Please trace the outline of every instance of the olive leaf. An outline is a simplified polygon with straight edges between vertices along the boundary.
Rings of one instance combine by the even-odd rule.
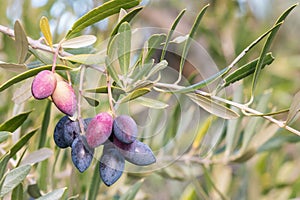
[[[18,63],[24,63],[28,52],[29,46],[26,34],[19,20],[17,20],[14,25],[14,29],[15,39],[16,46],[18,58]]]
[[[0,197],[2,197],[11,191],[24,180],[29,173],[31,168],[31,166],[29,165],[23,165],[25,166],[20,166],[14,169],[7,173],[4,180],[3,185],[0,192]]]
[[[80,36],[66,40],[65,40],[60,44],[62,48],[80,48],[85,47],[91,45],[95,43],[97,39],[94,35],[82,35]]]
[[[29,111],[27,112],[26,112],[19,114],[4,122],[0,125],[0,131],[4,131],[13,132],[24,123],[24,121],[28,118],[29,114],[33,111]]]
[[[95,8],[84,15],[75,22],[72,27],[68,32],[65,38],[69,39],[70,38],[74,36],[74,35],[87,27],[100,21],[101,20],[106,18],[119,12],[121,8],[126,9],[128,9],[138,5],[140,1],[136,0],[111,0]]]
[[[214,101],[208,97],[198,94],[188,93],[190,94],[186,94],[190,99],[202,108],[208,112],[222,118],[227,119],[234,119],[239,117],[239,114],[234,111],[233,110],[226,107],[225,106]]]
[[[52,49],[53,45],[52,36],[50,29],[50,26],[48,20],[48,18],[44,16],[42,16],[42,18],[40,20],[40,28],[44,36],[46,42]]]

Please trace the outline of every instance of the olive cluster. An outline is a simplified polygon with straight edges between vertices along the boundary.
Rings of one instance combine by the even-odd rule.
[[[55,128],[54,133],[54,140],[57,146],[61,148],[71,147],[71,154],[73,163],[80,172],[84,172],[91,164],[94,153],[94,149],[102,145],[104,145],[99,166],[100,176],[103,182],[108,186],[114,184],[121,176],[124,170],[125,164],[125,160],[136,165],[143,166],[149,165],[157,161],[150,147],[136,139],[137,137],[138,130],[136,122],[129,115],[121,115],[113,119],[111,115],[105,112],[101,112],[93,118],[84,119],[83,123],[85,135],[81,134],[80,126],[78,121],[72,121],[67,115],[60,119]]]
[[[51,98],[54,103],[59,110],[65,114],[69,116],[73,116],[75,114],[77,105],[76,96],[74,91],[70,84],[66,82],[63,78],[56,73],[48,70],[43,70],[37,74],[32,83],[31,90],[32,94],[34,98],[39,100],[47,98],[51,96]]]

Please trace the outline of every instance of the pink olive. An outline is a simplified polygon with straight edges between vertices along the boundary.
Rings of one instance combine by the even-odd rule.
[[[55,76],[53,72],[47,70],[43,70],[37,74],[32,83],[31,89],[32,95],[33,95],[35,99],[44,99],[52,95],[56,87],[57,83],[57,81]]]
[[[77,102],[75,93],[72,87],[66,82],[62,81],[58,81],[57,84],[56,88],[53,93],[52,95],[52,99],[57,108],[62,112],[67,115],[72,116],[75,114],[77,106]]]

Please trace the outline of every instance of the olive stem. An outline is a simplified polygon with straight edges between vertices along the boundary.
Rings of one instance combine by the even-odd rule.
[[[83,87],[84,76],[86,67],[83,64],[80,69],[80,76],[78,92],[79,93],[77,103],[77,116],[79,123],[80,129],[82,134],[85,134],[83,120],[82,121],[81,110],[81,103]]]
[[[112,117],[115,118],[115,116],[116,116],[114,107],[113,102],[112,91],[111,86],[110,75],[107,69],[106,71],[106,80],[107,84],[108,98],[109,103],[111,112],[112,112]]]

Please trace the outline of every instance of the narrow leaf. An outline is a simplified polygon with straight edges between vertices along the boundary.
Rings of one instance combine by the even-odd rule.
[[[87,101],[90,106],[97,107],[99,105],[99,101],[93,98],[83,95],[84,99]]]
[[[61,57],[61,59],[68,60],[74,62],[83,64],[88,65],[100,64],[104,64],[105,62],[105,54],[104,56],[102,52],[95,54],[82,54],[74,55],[66,57]]]
[[[130,22],[138,13],[139,12],[144,8],[142,7],[138,7],[133,9],[125,15],[118,23],[114,28],[112,32],[111,31],[111,35],[110,39],[111,38],[118,33],[118,30],[121,24],[123,24],[125,22]],[[109,43],[110,45],[110,42]]]
[[[179,74],[178,81],[182,80],[181,79],[183,67],[189,50],[191,43],[195,36],[197,30],[200,24],[200,22],[206,11],[209,5],[209,4],[202,8],[202,10],[201,10],[196,18],[191,30],[189,34],[189,36],[185,43],[182,54],[180,62],[179,70]]]
[[[121,99],[120,103],[124,103],[130,101],[146,94],[150,92],[152,90],[148,88],[139,88],[128,94],[123,98]]]
[[[21,182],[20,184],[16,185],[18,186],[14,188],[12,192],[11,199],[16,200],[23,200],[23,194],[24,190],[23,192],[23,186]]]
[[[98,193],[100,186],[99,188],[101,181],[99,171],[99,166],[100,162],[96,162],[97,164],[95,166],[91,182],[90,181],[90,185],[88,195],[88,200],[96,200],[97,198]]]
[[[43,63],[46,65],[52,63],[53,61],[53,55],[52,53],[43,51],[39,49],[35,49],[31,48],[29,49],[32,54]]]
[[[157,109],[163,109],[169,106],[169,105],[161,101],[156,100],[144,97],[140,97],[135,99],[135,102],[147,107]]]
[[[140,1],[136,0],[111,0],[90,11],[75,22],[72,27],[68,32],[66,36],[67,39],[72,37],[73,36],[77,33],[89,26],[98,22],[99,21],[119,12],[121,8],[126,9],[128,9],[138,5]]]
[[[222,86],[222,87],[226,87],[231,84],[244,78],[254,73],[256,66],[258,62],[259,58],[256,59],[242,66],[224,78],[224,82]],[[264,62],[262,66],[262,69],[266,66],[271,64],[274,60],[274,58],[272,55],[272,53],[267,53],[266,58],[265,56]]]
[[[19,114],[4,122],[0,125],[0,131],[5,131],[14,132],[17,128],[21,126],[28,117],[28,115],[33,111],[29,111],[27,112],[26,112]]]
[[[64,188],[54,190],[51,192],[50,192],[45,195],[38,198],[35,200],[60,200],[62,197],[66,189],[66,187]]]
[[[17,20],[14,25],[14,29],[15,39],[16,46],[18,58],[18,63],[24,63],[28,52],[28,48],[29,46],[26,34],[19,20]]]
[[[147,79],[154,75],[158,72],[164,69],[168,66],[168,62],[166,60],[162,60],[162,61],[153,66],[153,67],[150,71],[147,76]]]
[[[137,193],[141,187],[144,181],[144,179],[143,179],[139,181],[134,184],[126,193],[121,196],[120,200],[134,200],[136,196]]]
[[[92,89],[88,89],[84,90],[84,92],[93,93],[107,93],[108,91],[107,86],[103,86],[96,88]],[[114,86],[111,86],[112,92],[114,94],[124,94],[125,92],[126,91],[122,90],[122,88]]]
[[[6,169],[8,161],[9,163],[10,156],[10,152],[9,152],[5,154],[1,157],[0,164],[0,182],[4,176]],[[1,185],[0,187],[0,192],[1,190]]]
[[[32,131],[21,137],[16,144],[15,143],[13,147],[11,147],[9,155],[10,155],[10,158],[14,156],[15,156],[15,155],[29,140],[36,132],[39,129],[36,129]]]
[[[124,75],[127,74],[130,64],[130,60],[131,42],[131,30],[130,26],[128,22],[124,22],[119,28],[118,43],[118,57],[120,68],[122,72]]]
[[[23,165],[32,165],[42,161],[46,159],[47,159],[53,155],[53,151],[51,149],[47,148],[42,148],[33,152],[32,152],[24,158],[21,162],[20,166]]]
[[[21,166],[14,169],[7,173],[7,174],[4,180],[3,186],[0,193],[0,197],[4,197],[3,196],[11,191],[24,180],[29,173],[31,168],[31,166],[29,165],[24,165],[26,166]]]
[[[5,131],[0,131],[0,143],[1,143],[7,140],[9,137],[10,136],[12,135],[11,132]]]
[[[47,65],[45,66],[39,67],[32,69],[26,71],[22,73],[15,76],[4,83],[0,86],[0,92],[1,92],[8,88],[16,83],[20,82],[26,79],[36,75],[37,74],[41,71],[46,70],[51,70],[52,66],[53,65]],[[62,65],[57,65],[56,68],[56,70],[72,70],[72,68]]]
[[[49,101],[47,103],[43,117],[43,119],[42,123],[40,136],[39,138],[38,149],[40,149],[40,148],[45,146],[47,135],[49,123],[50,122],[51,110],[52,103],[53,102]]]
[[[61,47],[64,48],[80,48],[85,47],[91,45],[95,43],[97,39],[94,35],[83,35],[71,39],[65,40],[61,43]]]
[[[297,114],[299,113],[300,109],[300,91],[298,91],[294,96],[292,100],[292,101],[289,111],[286,122],[286,124],[290,124],[292,121],[296,120],[297,117],[298,119]]]
[[[50,27],[47,17],[43,16],[40,20],[40,28],[43,34],[47,44],[52,48],[53,44],[52,39],[52,35],[50,29]]]
[[[238,114],[234,111],[214,101],[208,97],[198,94],[187,94],[188,97],[194,102],[202,108],[208,112],[222,118],[227,119],[234,119],[239,117],[239,114]]]
[[[10,63],[0,62],[0,67],[6,70],[9,70],[14,72],[18,72],[18,73],[26,71],[27,68],[25,64],[20,64]]]
[[[14,91],[12,100],[15,104],[19,104],[19,105],[23,103],[29,99],[32,95],[31,91],[32,79],[28,78],[30,79],[28,79],[22,83],[20,87],[19,87]]]
[[[166,39],[166,35],[164,34],[153,34],[149,39],[147,42],[148,43],[147,46],[147,53],[144,59],[145,63],[146,62],[153,56],[154,52],[162,47],[163,41],[164,43]]]
[[[117,73],[112,65],[111,61],[110,61],[109,57],[106,57],[105,61],[106,65],[106,68],[112,78],[117,84],[117,85],[121,86],[122,85],[120,81],[119,77]]]
[[[295,4],[286,10],[278,19],[275,23],[274,26],[276,26],[276,28],[272,30],[272,31],[269,35],[265,43],[261,52],[260,57],[256,66],[255,73],[254,71],[254,76],[252,82],[252,86],[251,91],[252,97],[256,87],[261,70],[265,59],[266,54],[269,50],[273,40],[274,40],[275,36],[277,33],[280,27],[288,15],[298,4]]]
[[[181,11],[174,21],[169,32],[168,33],[165,43],[163,47],[161,56],[160,60],[162,61],[164,59],[168,46],[174,32],[174,31],[176,28],[179,22],[183,16],[186,11],[186,9],[185,9]]]

